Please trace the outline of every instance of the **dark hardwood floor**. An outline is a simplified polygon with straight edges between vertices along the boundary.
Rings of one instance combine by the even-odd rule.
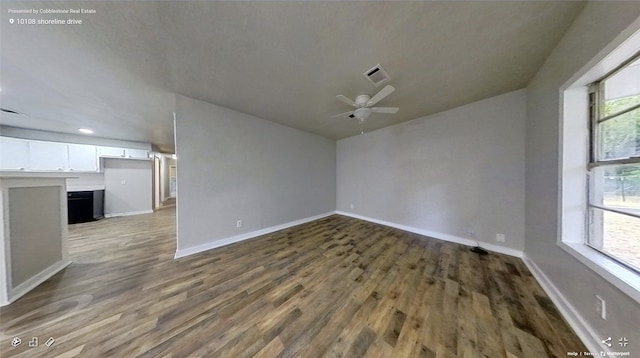
[[[147,215],[109,219],[70,226],[70,251],[73,264],[11,305],[0,309],[1,357],[310,357],[566,357],[568,351],[587,351],[562,318],[520,259],[497,254],[479,256],[461,246],[342,216],[337,215],[233,245],[176,260],[172,259],[175,251],[175,209],[169,208]],[[30,349],[26,342],[37,335],[41,346]],[[10,339],[20,336],[24,342],[14,349]],[[42,345],[50,336],[57,341],[49,348]]]

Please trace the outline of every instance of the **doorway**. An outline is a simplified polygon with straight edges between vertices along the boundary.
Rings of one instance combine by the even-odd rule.
[[[155,211],[160,207],[161,203],[161,160],[158,155],[154,155],[153,184],[154,199],[153,200],[153,210]]]
[[[175,165],[171,165],[169,171],[170,189],[169,196],[174,199],[177,195],[177,166]]]
[[[167,207],[174,206],[177,195],[177,159],[175,154],[157,153],[154,156],[153,167],[153,201],[154,211],[160,209]]]

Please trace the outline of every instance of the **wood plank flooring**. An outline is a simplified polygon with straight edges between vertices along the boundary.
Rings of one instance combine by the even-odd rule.
[[[411,357],[566,357],[568,351],[587,351],[520,260],[499,254],[479,256],[461,246],[338,215],[175,261],[175,210],[171,208],[147,215],[109,219],[70,226],[70,248],[73,264],[10,306],[0,309],[0,357]],[[26,343],[33,337],[39,337],[40,346],[32,349]],[[21,346],[11,347],[11,339],[16,336],[23,338]],[[57,341],[49,348],[42,344],[51,336]]]

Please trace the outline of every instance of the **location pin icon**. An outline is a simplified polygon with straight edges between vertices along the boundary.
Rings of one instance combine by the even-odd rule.
[[[12,18],[9,20],[10,24],[13,24],[14,23],[14,19]]]

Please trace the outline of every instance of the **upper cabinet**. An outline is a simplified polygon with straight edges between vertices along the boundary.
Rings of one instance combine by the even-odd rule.
[[[6,137],[0,137],[0,170],[9,170],[13,171],[20,170],[27,170],[29,167],[29,145],[28,141],[21,139]]]
[[[149,160],[149,154],[148,150],[65,143],[31,140],[0,136],[0,170],[11,171],[56,171],[79,172],[100,172],[99,157],[104,157],[145,160]]]
[[[117,147],[101,146],[97,146],[97,154],[98,164],[100,164],[100,158],[114,158],[129,159],[146,160],[150,160],[149,151],[142,149],[134,149]]]
[[[96,146],[89,145],[75,144],[68,144],[69,167],[71,171],[76,171],[95,172],[99,169],[98,165],[97,152]]]
[[[139,149],[119,148],[115,147],[98,147],[98,157],[116,158],[139,159],[149,159],[149,153],[147,150]]]
[[[126,158],[135,159],[146,159],[146,160],[150,159],[149,156],[149,152],[145,150],[137,149],[125,149],[125,156]]]
[[[125,157],[125,149],[121,148],[113,147],[109,147],[99,146],[98,148],[97,146],[98,156],[101,157]]]
[[[67,148],[67,144],[55,142],[35,141],[29,141],[29,169],[35,171],[64,171],[69,170],[69,164]]]

